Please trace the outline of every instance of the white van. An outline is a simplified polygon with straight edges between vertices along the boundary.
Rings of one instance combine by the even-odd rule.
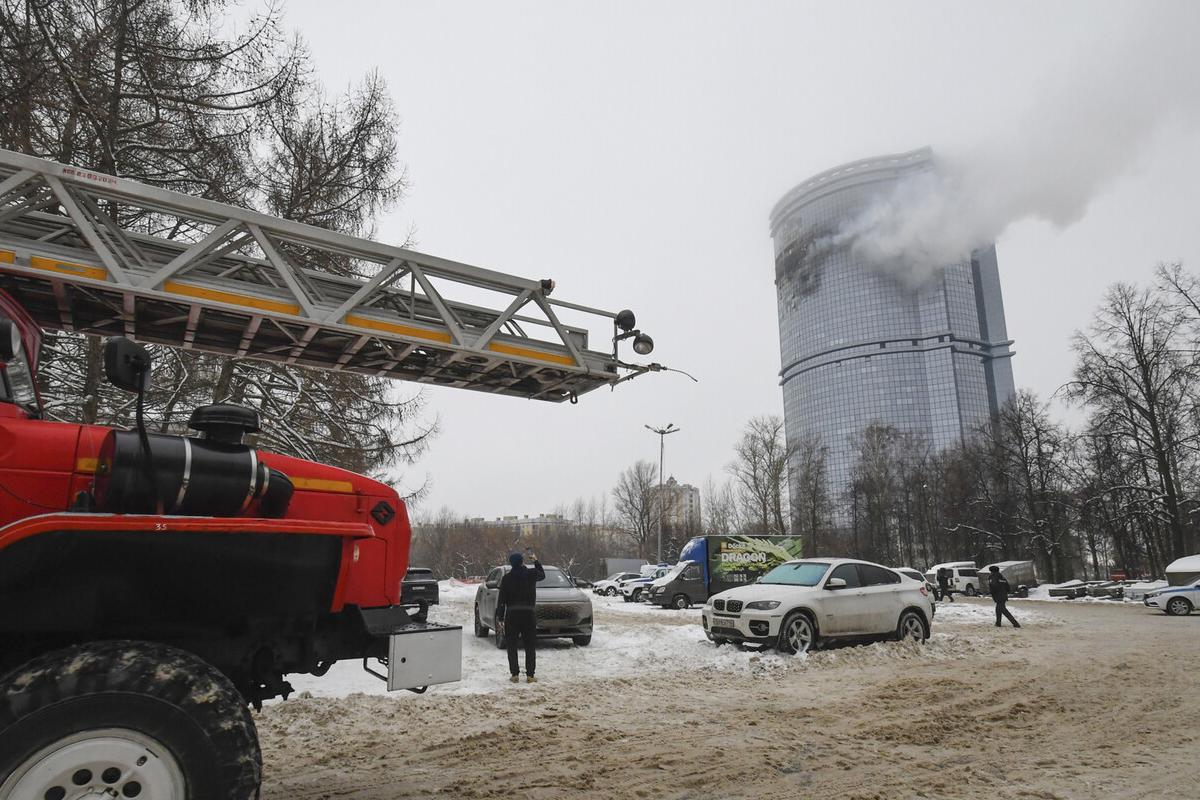
[[[951,562],[935,565],[927,570],[925,574],[926,579],[934,585],[938,585],[938,572],[942,569],[950,569],[950,588],[952,592],[958,592],[972,597],[981,594],[978,570],[974,561],[963,561],[961,562]]]

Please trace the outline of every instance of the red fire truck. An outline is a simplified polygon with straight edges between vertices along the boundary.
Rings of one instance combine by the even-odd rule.
[[[628,339],[641,356],[653,348],[628,311],[613,313],[550,298],[553,281],[518,278],[0,149],[0,800],[62,800],[81,797],[244,798],[255,796],[261,781],[261,758],[249,706],[289,694],[288,673],[324,674],[338,660],[357,659],[394,689],[418,690],[460,678],[461,629],[412,619],[400,603],[411,538],[406,509],[393,487],[338,468],[262,451],[247,442],[263,423],[253,410],[227,403],[202,406],[191,412],[189,437],[147,432],[141,404],[153,372],[147,342],[296,365],[349,371],[558,403],[660,367],[622,362],[617,343]],[[104,372],[137,406],[137,423],[131,431],[48,420],[36,387],[43,329],[104,335]],[[564,321],[566,316],[604,324],[605,351],[589,348],[589,328]]]

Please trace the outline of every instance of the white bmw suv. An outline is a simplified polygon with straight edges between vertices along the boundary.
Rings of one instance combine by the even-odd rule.
[[[741,642],[769,645],[789,654],[808,651],[825,639],[887,637],[927,640],[933,615],[932,603],[925,583],[874,563],[847,559],[804,559],[785,562],[759,578],[755,583],[727,590],[711,597],[702,611],[702,624],[708,638],[716,643]]]

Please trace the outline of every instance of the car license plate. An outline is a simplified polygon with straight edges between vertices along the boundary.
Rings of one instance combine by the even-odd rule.
[[[714,615],[712,625],[714,627],[721,627],[725,628],[736,629],[736,623],[737,617],[722,616]]]

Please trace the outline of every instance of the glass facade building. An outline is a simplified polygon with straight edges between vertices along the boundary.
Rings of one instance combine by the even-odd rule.
[[[771,212],[771,234],[773,238],[786,429],[789,442],[811,432],[819,434],[828,451],[828,479],[831,498],[838,504],[849,485],[854,460],[852,438],[871,423],[887,424],[901,431],[923,435],[937,450],[955,444],[994,414],[1013,392],[1010,342],[1007,337],[995,249],[989,246],[957,262],[920,270],[933,276],[914,287],[893,277],[894,273],[858,261],[850,246],[833,244],[842,225],[869,209],[873,200],[894,189],[898,181],[933,167],[929,149],[853,162],[814,176],[789,192]]]

